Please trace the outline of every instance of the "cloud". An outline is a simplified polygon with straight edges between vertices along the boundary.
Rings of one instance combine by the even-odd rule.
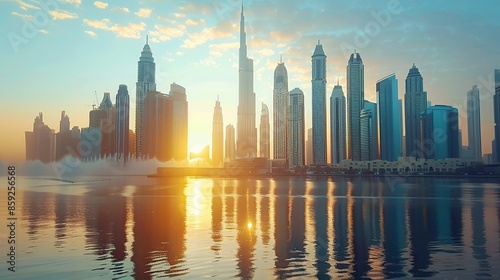
[[[203,19],[197,20],[189,19],[186,21],[186,25],[190,26],[194,26],[203,25],[205,24],[205,20]]]
[[[226,52],[231,49],[237,49],[239,46],[239,42],[233,42],[231,43],[209,44],[210,54],[211,56],[220,57]]]
[[[48,30],[42,29],[37,30],[41,33],[46,34],[50,33],[47,31]]]
[[[89,30],[83,32],[87,34],[90,36],[95,39],[97,36],[97,34],[95,32],[91,31],[87,31]]]
[[[77,6],[80,6],[81,4],[81,0],[65,0],[64,2],[66,3],[73,4]]]
[[[78,16],[76,13],[72,13],[64,10],[59,9],[61,10],[53,10],[49,11],[49,13],[52,17],[53,20],[73,19],[78,18]]]
[[[21,14],[16,12],[12,12],[11,14],[22,18],[26,20],[33,21],[33,16],[29,14]]]
[[[41,10],[40,8],[31,4],[26,3],[21,0],[17,0],[16,2],[20,5],[20,8],[26,11],[26,10],[31,9],[37,10]]]
[[[152,13],[152,9],[146,8],[140,8],[138,12],[134,13],[139,17],[143,18],[147,18],[150,17]]]
[[[180,37],[185,34],[184,33],[185,27],[184,25],[179,25],[176,27],[171,27],[160,25],[154,25],[155,31],[151,31],[149,34],[159,41],[168,41],[174,38]]]
[[[130,12],[128,8],[124,7],[113,7],[111,10],[114,12],[119,12],[128,13]]]
[[[110,30],[118,36],[120,37],[129,38],[141,38],[140,33],[145,30],[146,24],[142,22],[138,23],[130,23],[126,26],[123,26],[116,24],[111,27]]]
[[[187,16],[185,14],[181,13],[174,13],[174,16],[177,18],[184,18]]]
[[[185,40],[183,45],[180,47],[187,48],[194,48],[207,42],[215,39],[226,38],[232,36],[232,32],[229,32],[219,28],[215,27],[216,28],[206,28],[201,31],[202,32],[197,33],[189,34],[189,38]]]
[[[142,22],[138,23],[128,23],[126,26],[117,24],[112,25],[111,21],[106,18],[102,20],[94,20],[84,19],[83,22],[87,25],[94,28],[104,30],[110,31],[114,33],[119,37],[128,38],[141,38],[140,33],[145,30],[146,24]]]
[[[95,1],[94,3],[94,7],[95,6],[100,9],[106,9],[108,5],[108,3],[99,1]]]
[[[263,56],[271,56],[275,54],[275,52],[273,50],[269,49],[260,49],[262,50],[258,50],[257,53]]]

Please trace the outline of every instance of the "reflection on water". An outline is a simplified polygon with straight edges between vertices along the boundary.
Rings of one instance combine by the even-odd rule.
[[[86,185],[84,194],[68,195],[68,191],[47,190],[35,187],[38,182],[25,182],[29,187],[19,194],[20,207],[19,254],[23,259],[19,274],[25,278],[120,278],[151,279],[162,277],[187,278],[205,277],[254,279],[298,277],[341,278],[424,278],[431,277],[500,278],[499,230],[500,218],[500,184],[418,178],[403,180],[316,177],[312,178],[241,179],[215,179],[193,178],[169,179],[143,179],[131,183],[125,178]]]

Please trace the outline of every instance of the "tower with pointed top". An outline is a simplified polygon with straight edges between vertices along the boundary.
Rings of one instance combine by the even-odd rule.
[[[355,51],[351,55],[347,67],[347,158],[356,161],[361,161],[361,131],[360,114],[364,107],[364,66],[360,54]]]
[[[223,120],[222,107],[221,109],[219,98],[217,98],[214,109],[213,118],[212,141],[212,165],[217,168],[223,164],[224,154],[223,156],[224,151],[223,126]]]
[[[331,162],[335,164],[341,163],[341,161],[346,159],[346,99],[343,91],[341,87],[338,82],[332,91],[330,99],[330,123],[331,131],[330,129],[331,137],[330,139],[331,143]]]
[[[242,5],[241,13],[240,28],[239,66],[239,102],[237,112],[237,136],[236,151],[237,157],[243,158],[246,157],[253,157],[257,155],[257,142],[256,115],[256,98],[253,89],[253,60],[247,57],[246,35],[244,27],[244,10]]]
[[[116,136],[116,157],[117,161],[124,162],[128,161],[129,153],[129,117],[130,103],[128,90],[126,85],[122,84],[119,87],[116,97],[116,101],[115,105],[116,109],[116,120],[115,124]]]
[[[313,164],[320,165],[325,165],[327,162],[327,140],[326,133],[327,133],[326,118],[326,56],[321,45],[319,39],[312,57],[312,133],[312,142]]]
[[[155,75],[155,64],[152,52],[148,42],[148,38],[146,35],[146,43],[143,48],[138,64],[138,79],[136,85],[136,120],[135,124],[136,142],[136,157],[140,158],[143,157],[143,146],[145,141],[144,137],[144,126],[148,124],[144,124],[144,103],[145,95],[147,92],[156,90]]]
[[[288,85],[288,79],[287,70],[280,57],[280,62],[275,69],[274,74],[273,106],[273,159],[287,159],[287,146],[288,102],[289,98]]]
[[[404,97],[405,109],[405,134],[406,156],[421,158],[426,156],[421,154],[421,113],[424,112],[427,107],[427,92],[424,91],[423,86],[423,78],[415,64],[410,69],[405,81],[405,93]]]
[[[269,160],[270,156],[270,132],[269,111],[268,106],[264,103],[262,103],[262,107],[260,121],[260,157],[268,158]]]

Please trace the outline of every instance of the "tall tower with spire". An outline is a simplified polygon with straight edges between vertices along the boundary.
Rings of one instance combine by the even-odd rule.
[[[281,58],[280,61],[275,69],[274,74],[273,106],[273,155],[273,159],[287,159],[287,139],[288,127],[287,129],[288,121],[288,105],[289,103],[288,80],[287,70]]]
[[[355,51],[351,55],[347,67],[347,142],[347,158],[356,161],[361,161],[361,129],[360,116],[361,112],[364,108],[364,66],[360,54]]]
[[[312,56],[312,133],[312,142],[313,164],[324,165],[327,163],[327,142],[326,109],[326,56],[319,41],[318,42]]]
[[[239,66],[239,102],[237,112],[237,142],[236,146],[237,152],[236,151],[237,157],[253,157],[257,155],[257,140],[256,117],[256,98],[253,89],[253,60],[248,58],[247,55],[246,34],[244,28],[244,10],[242,5],[241,13],[240,28]]]
[[[144,136],[144,126],[147,125],[144,121],[144,103],[145,95],[147,92],[156,90],[155,75],[155,65],[153,56],[148,42],[148,38],[146,35],[146,42],[141,53],[141,56],[138,62],[138,79],[136,85],[136,120],[135,124],[136,140],[136,157],[141,158],[143,155],[143,145],[145,141]]]
[[[404,97],[405,107],[405,122],[406,156],[421,158],[426,156],[421,154],[421,114],[427,107],[427,93],[423,88],[423,78],[415,64],[412,65],[405,81],[405,93]]]
[[[224,151],[223,126],[223,120],[222,107],[221,109],[219,98],[217,98],[214,109],[213,118],[212,142],[212,164],[214,167],[218,167],[222,165],[224,160],[224,156],[223,155]]]

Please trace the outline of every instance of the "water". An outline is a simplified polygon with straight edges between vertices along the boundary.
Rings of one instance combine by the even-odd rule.
[[[6,262],[6,234],[2,231],[0,252],[2,265],[0,276],[13,276],[17,279],[153,279],[164,277],[197,279],[206,278],[278,279],[293,277],[298,279],[319,278],[351,279],[367,278],[500,279],[500,184],[484,181],[421,178],[338,178],[318,177],[302,178],[226,179],[196,178],[157,179],[138,177],[111,177],[77,178],[74,183],[19,177],[17,197],[17,273],[8,272]],[[0,205],[6,205],[6,192],[0,198]],[[6,212],[2,209],[2,220],[6,221]]]

